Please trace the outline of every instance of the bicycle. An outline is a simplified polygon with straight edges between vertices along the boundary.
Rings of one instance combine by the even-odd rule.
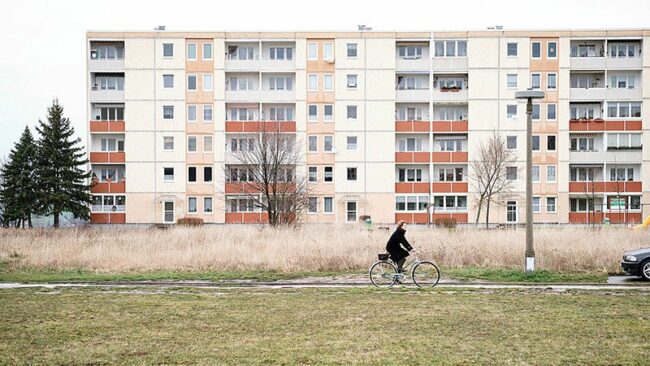
[[[390,288],[397,283],[403,283],[407,273],[410,267],[410,276],[416,286],[421,287],[428,287],[432,288],[438,284],[440,277],[440,272],[436,264],[431,261],[421,261],[418,257],[418,251],[413,251],[414,259],[403,267],[403,272],[399,273],[395,265],[386,253],[378,254],[378,260],[369,268],[369,276],[372,284],[378,287]]]

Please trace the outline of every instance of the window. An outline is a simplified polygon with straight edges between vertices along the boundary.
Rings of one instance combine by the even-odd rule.
[[[170,182],[174,180],[174,168],[172,167],[167,167],[163,168],[163,177],[165,182]]]
[[[211,136],[204,136],[203,147],[203,152],[212,152],[213,150],[213,137]]]
[[[463,211],[467,210],[467,196],[435,196],[433,204],[436,211]],[[423,208],[426,209],[426,206]]]
[[[99,110],[99,114],[96,114],[95,117],[96,120],[105,121],[120,121],[124,120],[124,107],[101,107],[94,110]]]
[[[532,42],[532,58],[541,58],[541,46],[540,42]]]
[[[172,74],[164,74],[163,77],[163,87],[166,88],[173,88],[174,84],[174,75]]]
[[[331,166],[327,166],[325,167],[324,168],[324,182],[332,182],[333,180],[333,167]]]
[[[323,138],[324,142],[323,151],[326,152],[333,152],[333,137],[331,136],[324,136]]]
[[[204,74],[203,77],[203,90],[206,91],[212,91],[213,89],[213,75],[211,74]]]
[[[316,152],[318,151],[317,147],[318,145],[318,137],[316,136],[309,136],[308,139],[308,151],[311,152]]]
[[[318,180],[318,167],[314,166],[309,166],[308,169],[308,181],[311,182],[317,182]]]
[[[357,168],[349,168],[347,169],[348,175],[347,173],[348,180],[352,181],[357,180]]]
[[[538,183],[536,182],[540,182],[540,167],[536,165],[534,166],[532,166],[532,171],[531,169],[532,177],[532,181]]]
[[[506,106],[507,112],[507,117],[508,119],[512,119],[516,118],[517,114],[517,105],[508,105]]]
[[[570,140],[570,151],[596,151],[595,146],[595,139],[592,137],[572,137]]]
[[[173,53],[174,48],[172,47],[175,46],[171,43],[163,43],[163,57],[173,57]]]
[[[557,118],[557,112],[556,114],[557,105],[555,104],[547,104],[547,120],[556,120]]]
[[[573,104],[575,105],[570,105],[570,109],[571,119],[575,120],[580,119],[593,119],[595,115],[596,110],[600,111],[600,105],[593,105]]]
[[[187,59],[190,60],[195,60],[197,59],[197,55],[196,53],[197,51],[196,44],[193,43],[189,43],[187,46]]]
[[[420,46],[398,46],[398,56],[403,59],[420,59],[422,56],[422,47]]]
[[[464,151],[463,148],[463,140],[459,139],[451,139],[445,140],[437,139],[439,140],[434,140],[434,143],[437,142],[441,151],[455,152]]]
[[[308,213],[317,213],[318,211],[318,197],[308,197]]]
[[[531,74],[531,88],[534,89],[540,89],[541,85],[541,75],[538,73],[535,73]]]
[[[509,180],[516,180],[517,178],[517,167],[506,167],[506,179]]]
[[[188,197],[188,213],[196,213],[197,211],[197,198],[195,197]]]
[[[547,151],[555,151],[556,149],[556,136],[554,135],[548,135],[547,138]]]
[[[540,104],[533,104],[532,107],[532,120],[540,120]]]
[[[358,221],[357,220],[357,202],[355,201],[348,201],[346,204],[346,222],[350,223]]]
[[[164,216],[163,218],[165,223],[173,223],[174,221],[174,216],[175,212],[174,207],[174,202],[170,201],[165,201],[164,204],[164,211],[163,209]]]
[[[570,201],[570,211],[573,212],[588,212],[593,210],[594,206],[593,201],[592,199],[580,198],[571,198]]]
[[[547,197],[546,200],[546,212],[549,213],[555,213],[556,211],[556,197]]]
[[[398,152],[408,152],[421,151],[423,150],[422,143],[423,138],[410,137],[408,138],[402,138],[397,140],[398,144]]]
[[[318,58],[318,47],[317,43],[309,43],[308,46],[308,60],[317,60]]]
[[[206,122],[212,122],[212,105],[206,104],[204,105],[203,106],[203,121]]]
[[[401,168],[403,169],[398,169],[398,176],[397,178],[398,182],[421,182],[423,178],[422,177],[422,169],[409,169]]]
[[[163,137],[163,150],[167,151],[171,151],[174,150],[174,137],[170,136],[167,136]]]
[[[212,60],[212,43],[203,43],[203,60]]]
[[[92,90],[124,90],[124,77],[120,76],[97,76],[95,79],[95,83]]]
[[[396,211],[426,211],[429,204],[428,196],[397,196],[395,201],[396,203]],[[454,208],[455,206],[455,199],[454,201]]]
[[[534,213],[538,213],[541,212],[540,203],[540,197],[533,197],[532,204],[532,209]]]
[[[240,77],[230,77],[226,82],[227,89],[231,91],[246,90],[256,90],[254,82],[252,78]]]
[[[269,58],[272,60],[292,60],[293,56],[293,48],[289,47],[270,47],[269,50]]]
[[[190,152],[196,152],[197,150],[197,141],[196,136],[188,136],[187,145],[187,151]]]
[[[435,57],[467,57],[467,41],[463,40],[453,41],[455,40],[448,40],[446,41],[435,41],[434,45],[435,49]]]
[[[197,119],[196,109],[196,105],[188,105],[187,116],[187,120],[191,122],[195,122]]]
[[[557,88],[556,83],[557,78],[557,74],[553,73],[548,73],[547,76],[547,89],[555,89]]]
[[[634,175],[634,168],[611,168],[610,171],[610,181],[633,181],[635,180]]]
[[[233,60],[252,60],[255,58],[254,51],[254,47],[246,47],[234,45],[228,45],[228,59]]]
[[[120,151],[118,152],[124,151],[124,140],[113,138],[102,138],[101,141],[101,151],[104,152],[111,152]]]
[[[464,172],[463,168],[457,167],[459,168],[438,168],[438,181],[445,182],[445,181],[450,182],[460,182],[464,181]]]
[[[188,182],[192,182],[193,183],[197,181],[197,171],[196,167],[188,167]]]
[[[607,136],[607,150],[638,150],[642,148],[642,141],[640,133],[608,133]]]
[[[570,167],[570,181],[576,181],[580,182],[595,181],[595,168],[581,167]]]
[[[641,117],[641,102],[607,102],[608,110],[608,117],[613,118],[625,118],[632,117],[634,118]]]
[[[188,75],[188,79],[187,90],[190,91],[196,91],[197,87],[197,76],[195,75]]]
[[[273,108],[269,108],[269,120],[272,121],[292,121],[293,119],[293,108],[289,107],[271,107]]]
[[[329,60],[334,60],[333,49],[333,43],[329,42],[325,43],[323,43],[323,56],[324,60],[328,61]]]
[[[355,105],[348,105],[347,108],[347,119],[357,119],[357,106]]]
[[[609,42],[608,44],[609,52],[609,56],[613,58],[622,57],[633,57],[640,56],[641,51],[640,48],[640,44],[636,42]]]
[[[550,183],[555,182],[556,182],[556,166],[552,165],[548,165],[550,166],[547,166],[546,175],[546,181]]]
[[[314,74],[309,74],[308,77],[308,90],[311,91],[317,91],[318,89],[318,75]]]
[[[514,57],[518,55],[518,45],[519,44],[510,42],[508,43],[507,44],[507,56],[512,57]]]
[[[314,122],[317,121],[318,113],[318,106],[313,104],[309,105],[308,106],[308,119],[310,122]]]
[[[324,197],[323,200],[324,202],[323,213],[333,213],[333,197]]]
[[[163,119],[173,119],[174,117],[174,106],[163,106]]]
[[[333,89],[333,75],[331,74],[325,74],[324,76],[323,74],[324,82],[324,91],[332,91]]]
[[[357,44],[355,43],[348,43],[347,46],[347,57],[350,58],[356,58],[357,56],[358,51],[357,50]]]
[[[269,80],[269,90],[293,90],[292,83],[293,85],[293,78],[289,77],[270,77]]]
[[[348,74],[347,77],[347,87],[350,88],[357,88],[357,74]]]
[[[323,106],[324,108],[324,121],[329,122],[333,121],[333,105],[329,104],[327,104]]]
[[[357,150],[357,136],[347,136],[347,150],[349,151],[353,151]]]
[[[511,149],[512,150],[517,149],[517,136],[507,136],[506,139],[506,145],[507,149]]]
[[[212,213],[213,211],[213,204],[212,197],[204,197],[203,200],[203,207],[204,213]]]
[[[555,42],[548,42],[547,45],[547,58],[556,58],[557,56],[557,43]]]
[[[532,150],[535,151],[539,151],[540,149],[540,136],[538,135],[533,135],[532,138]]]
[[[510,88],[516,88],[517,86],[517,74],[507,74],[507,87]]]
[[[636,82],[636,77],[633,75],[609,75],[609,83],[608,88],[624,89],[634,89]]]
[[[506,221],[509,223],[516,223],[517,221],[517,202],[515,201],[507,201],[506,206]]]

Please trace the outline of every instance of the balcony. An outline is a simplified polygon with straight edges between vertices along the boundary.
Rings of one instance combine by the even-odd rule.
[[[603,162],[621,164],[637,164],[642,161],[642,149],[636,150],[620,150],[598,151],[581,152],[579,151],[570,151],[569,158],[570,163],[589,164],[596,162]]]
[[[270,132],[277,132],[275,131],[290,133],[296,133],[296,121],[225,121],[225,128],[227,133],[236,133],[259,132],[265,131]]]
[[[92,88],[89,97],[91,102],[124,102],[124,90],[118,90],[114,89],[108,90],[102,89]]]
[[[449,152],[447,151],[434,151],[431,158],[433,162],[440,163],[468,163],[468,152],[464,151]]]
[[[571,119],[569,125],[569,130],[573,132],[584,131],[593,131],[597,132],[608,131],[640,131],[642,128],[642,121],[638,120],[614,120],[592,119]]]
[[[123,71],[125,67],[125,63],[123,58],[121,59],[93,59],[91,58],[88,63],[88,70],[93,72],[116,71]]]
[[[91,187],[91,193],[125,193],[125,179],[120,182],[104,182],[94,181]]]
[[[569,95],[571,101],[602,101],[607,99],[607,89],[604,87],[594,87],[590,88],[570,88]]]
[[[260,94],[260,100],[267,102],[275,103],[288,102],[295,102],[295,90],[262,90]]]
[[[410,133],[421,132],[430,132],[430,121],[396,121],[395,126],[395,131],[398,132]]]
[[[429,183],[425,182],[395,182],[395,193],[429,193]]]
[[[468,120],[459,120],[457,121],[432,121],[432,129],[434,133],[436,132],[440,133],[441,132],[468,132]]]
[[[432,193],[468,193],[468,183],[463,181],[459,182],[432,182]]]
[[[638,57],[614,57],[616,58],[611,57],[607,58],[606,64],[608,69],[630,69],[639,70],[643,68],[643,60],[640,56]]]
[[[260,98],[260,90],[236,90],[234,91],[230,90],[226,90],[225,97],[227,102],[258,102]]]
[[[294,70],[296,66],[296,62],[295,59],[288,60],[268,59],[263,59],[259,61],[259,70],[270,70],[277,71],[290,70]]]
[[[90,133],[97,132],[125,132],[125,121],[106,121],[90,120]]]
[[[397,89],[395,94],[396,102],[429,102],[429,89]]]
[[[119,163],[125,163],[125,152],[90,152],[90,163],[96,164]]]
[[[126,223],[126,213],[94,213],[94,212],[90,214],[90,222],[93,224],[122,224]]]
[[[635,192],[636,193],[642,192],[642,181],[611,181],[579,182],[569,181],[569,193],[579,193],[583,194],[592,192],[599,193]]]
[[[425,151],[419,151],[415,152],[395,152],[395,163],[426,163],[430,162],[430,153]]]
[[[467,102],[468,98],[468,93],[466,88],[461,89],[459,88],[441,88],[433,90],[433,102]]]
[[[618,101],[627,99],[640,100],[642,99],[642,91],[640,87],[630,89],[630,88],[607,88],[606,99],[609,100],[616,100]]]
[[[431,61],[426,57],[424,56],[419,58],[407,58],[397,57],[396,62],[396,71],[404,72],[415,71],[429,71],[431,65]]]
[[[603,70],[607,68],[607,57],[593,56],[595,57],[570,57],[570,68],[573,70]]]
[[[124,41],[90,41],[90,51],[88,65],[89,71],[97,72],[108,71],[120,71],[124,70]]]
[[[569,212],[569,223],[576,224],[604,223],[606,217],[610,221],[608,222],[615,224],[629,224],[640,223],[642,220],[642,214],[639,212],[605,212],[598,211],[594,212]]]
[[[468,61],[467,57],[438,57],[433,59],[433,68],[434,72],[438,73],[443,72],[467,72],[468,68]]]
[[[268,214],[265,212],[225,212],[225,223],[230,224],[251,224],[268,223]]]

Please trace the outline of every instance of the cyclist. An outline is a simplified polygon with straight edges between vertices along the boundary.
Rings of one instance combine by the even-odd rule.
[[[402,268],[407,256],[409,256],[409,251],[413,250],[413,247],[410,245],[405,236],[406,230],[406,221],[400,220],[395,231],[391,236],[387,243],[386,248],[390,255],[390,257],[397,266],[398,272],[402,273],[404,272]]]

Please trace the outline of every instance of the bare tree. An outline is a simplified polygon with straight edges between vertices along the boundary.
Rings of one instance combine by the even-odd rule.
[[[507,178],[507,168],[514,165],[516,158],[514,151],[507,149],[506,142],[496,131],[494,134],[486,141],[481,142],[476,159],[471,161],[470,164],[472,171],[470,178],[474,191],[478,193],[477,202],[478,209],[475,221],[476,225],[478,225],[483,207],[485,207],[485,222],[486,228],[489,227],[489,218],[491,203],[495,201],[496,197],[503,194],[508,194],[512,189],[512,181]]]
[[[226,180],[230,182],[237,182],[240,195],[253,202],[253,206],[267,212],[270,226],[289,225],[298,225],[302,213],[308,208],[308,198],[310,187],[304,174],[300,176],[296,174],[296,168],[301,161],[302,151],[294,135],[287,134],[282,131],[280,123],[260,122],[261,131],[254,138],[248,139],[247,145],[233,153],[235,165],[242,168],[226,167]]]

